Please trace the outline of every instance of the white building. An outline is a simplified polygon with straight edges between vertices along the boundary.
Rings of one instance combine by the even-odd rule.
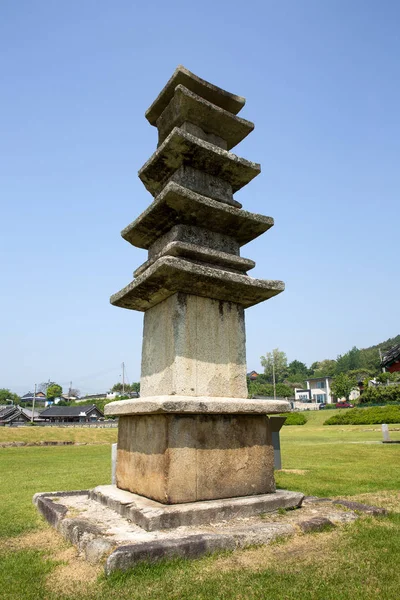
[[[311,378],[306,381],[307,389],[295,389],[295,399],[301,402],[319,404],[330,404],[334,402],[330,384],[332,381],[332,377],[322,377],[318,378]]]
[[[321,377],[319,378],[311,378],[306,381],[307,389],[310,389],[311,400],[316,403],[323,404],[321,403],[330,404],[334,402],[332,393],[330,385],[332,381],[333,377]]]

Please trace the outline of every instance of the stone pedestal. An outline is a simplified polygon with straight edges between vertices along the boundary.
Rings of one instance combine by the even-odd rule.
[[[254,124],[236,116],[245,103],[244,98],[229,93],[199,78],[182,67],[178,68],[146,114],[150,123],[158,128],[159,146],[139,172],[139,177],[154,199],[149,208],[121,233],[132,245],[149,250],[147,260],[135,270],[133,281],[110,299],[113,305],[145,312],[142,356],[141,399],[106,404],[106,414],[119,416],[118,456],[116,477],[117,487],[167,505],[275,493],[274,455],[268,414],[290,411],[289,402],[247,401],[244,309],[279,294],[285,288],[282,281],[254,279],[246,274],[256,263],[240,255],[241,247],[273,226],[273,218],[246,212],[232,195],[260,173],[260,165],[237,156],[229,151],[253,130]]]
[[[168,504],[172,504],[275,492],[273,469],[274,456],[267,415],[217,415],[159,414],[155,415],[122,416],[119,421],[117,470],[116,483],[119,488]]]

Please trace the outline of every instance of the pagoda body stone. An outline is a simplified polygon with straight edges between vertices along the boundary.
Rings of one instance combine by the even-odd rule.
[[[274,455],[268,414],[288,411],[290,407],[286,401],[247,400],[244,309],[279,294],[284,288],[282,281],[254,279],[246,273],[256,265],[253,261],[240,255],[241,247],[273,226],[273,218],[246,212],[232,195],[260,173],[260,166],[229,151],[253,130],[254,124],[237,116],[245,102],[244,98],[229,93],[199,78],[183,67],[179,67],[147,112],[146,117],[158,130],[158,148],[139,172],[139,177],[154,199],[148,208],[122,232],[122,237],[133,245],[148,250],[147,260],[135,270],[133,281],[110,299],[113,305],[144,312],[141,382],[141,398],[106,404],[106,414],[119,416],[118,453],[116,476],[117,487],[168,504],[270,493],[275,491],[273,471]]]

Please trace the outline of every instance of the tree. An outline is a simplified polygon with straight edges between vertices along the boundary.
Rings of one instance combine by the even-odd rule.
[[[343,355],[338,355],[336,363],[336,373],[344,373],[349,371],[358,369],[361,365],[361,352],[355,345],[352,349]]]
[[[300,361],[296,360],[295,360],[290,363],[289,362],[288,369],[289,375],[300,375],[304,377],[308,377],[309,375],[309,370],[306,365],[306,364]]]
[[[47,381],[49,382],[43,382],[37,385],[37,392],[41,392],[46,395],[47,394],[47,390],[48,388],[53,382]]]
[[[135,392],[139,392],[140,390],[140,383],[138,382],[134,382],[131,384],[125,383],[124,387],[121,382],[117,382],[119,383],[114,384],[112,388],[111,387],[111,392],[123,393]]]
[[[4,404],[8,401],[12,401],[15,405],[19,402],[20,398],[17,394],[13,393],[7,388],[0,388],[0,404]]]
[[[257,396],[274,397],[274,389],[272,384],[266,383],[259,383],[257,380],[248,382],[248,392],[250,397],[257,395]],[[294,395],[292,388],[282,383],[278,383],[276,386],[276,393],[277,397],[293,397]]]
[[[80,394],[80,390],[76,388],[69,388],[68,395],[74,397],[79,398]]]
[[[344,373],[339,373],[334,379],[331,385],[331,389],[335,397],[338,398],[345,397],[347,402],[348,401],[350,394],[353,390],[357,388],[357,384],[356,379]]]
[[[284,380],[288,373],[287,357],[285,353],[277,348],[271,352],[267,352],[265,356],[260,357],[261,364],[264,368],[264,372],[267,379],[269,383],[273,383],[273,369],[275,372],[275,381],[278,383]]]
[[[62,387],[59,385],[53,382],[52,384],[47,387],[46,393],[46,397],[49,399],[53,399],[57,397],[60,397],[62,393]]]
[[[336,360],[326,359],[319,362],[315,362],[311,365],[310,369],[313,377],[330,377],[334,376],[336,369]]]

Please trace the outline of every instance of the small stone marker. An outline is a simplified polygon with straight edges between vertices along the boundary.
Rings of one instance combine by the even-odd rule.
[[[388,426],[387,424],[382,424],[382,428],[383,440],[385,442],[390,442],[390,436]]]
[[[116,485],[116,473],[117,453],[117,443],[113,443],[111,447],[111,481],[112,485]]]

